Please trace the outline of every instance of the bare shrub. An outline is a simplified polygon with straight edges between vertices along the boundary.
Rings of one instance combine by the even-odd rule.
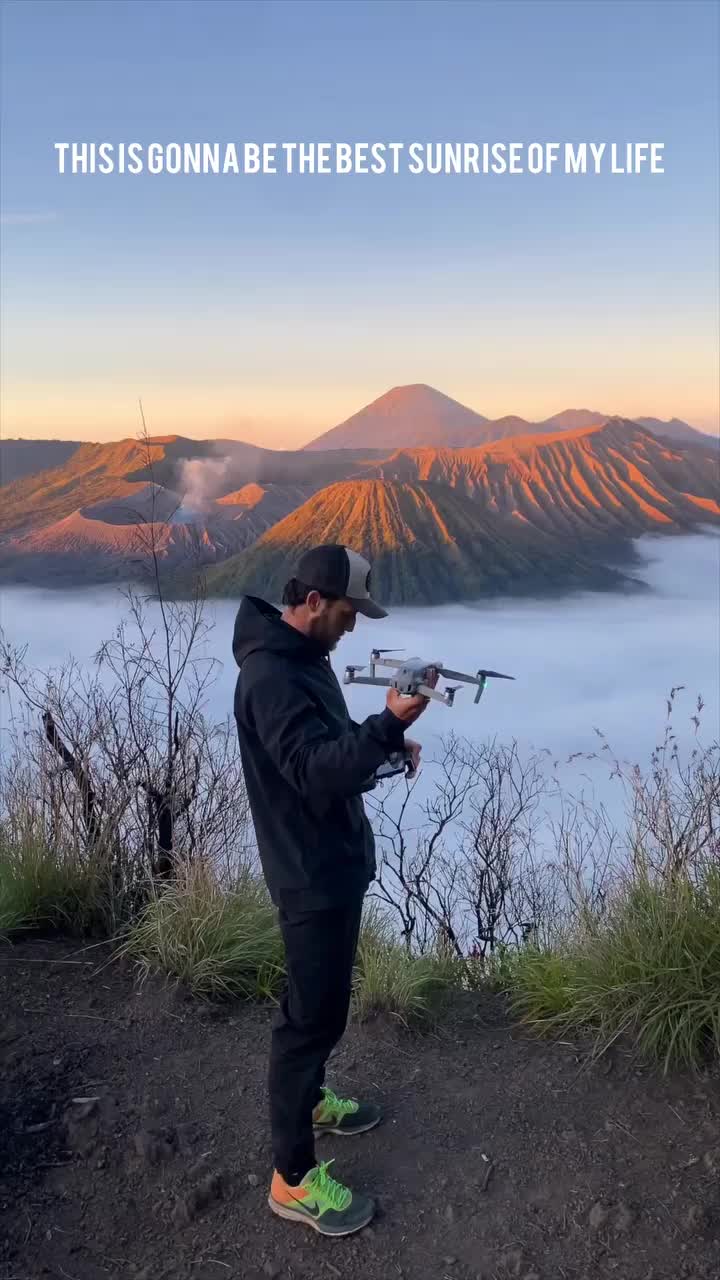
[[[131,587],[123,592],[126,610],[112,637],[102,644],[89,671],[70,658],[57,672],[41,673],[27,663],[27,648],[12,646],[0,631],[0,675],[21,697],[21,708],[7,729],[5,758],[0,776],[0,819],[10,836],[24,822],[53,849],[71,849],[89,864],[104,865],[109,917],[116,923],[134,914],[150,880],[171,880],[177,862],[201,858],[211,865],[232,864],[246,855],[253,839],[232,718],[213,725],[206,717],[207,698],[220,664],[207,653],[211,630],[200,584],[187,601],[168,600],[157,542],[158,523],[153,509],[144,530],[146,562],[151,566],[151,596]],[[152,477],[152,447],[145,431],[147,465]]]
[[[523,762],[515,742],[505,747],[494,740],[481,744],[451,734],[443,739],[442,755],[432,763],[435,773],[431,794],[422,807],[423,821],[414,831],[406,822],[415,783],[405,784],[405,797],[397,805],[398,784],[381,798],[372,801],[379,854],[375,894],[399,914],[405,945],[423,955],[441,942],[459,956],[485,957],[501,946],[520,941],[537,926],[542,897],[541,879],[536,870],[534,837],[540,817],[540,803],[549,786],[537,756]]]

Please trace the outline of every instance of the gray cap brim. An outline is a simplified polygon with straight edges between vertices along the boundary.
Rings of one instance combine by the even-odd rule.
[[[373,600],[369,597],[360,599],[358,598],[347,597],[349,601],[357,612],[371,619],[381,619],[388,616],[388,612]]]

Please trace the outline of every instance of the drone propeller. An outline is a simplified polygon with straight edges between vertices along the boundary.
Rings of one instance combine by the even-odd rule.
[[[389,660],[385,663],[384,655],[386,654],[403,652],[400,648],[394,649],[386,648],[384,649],[373,649],[371,653],[370,664],[372,674],[374,675],[375,665],[377,663],[388,665],[399,665],[401,660],[397,659]]]
[[[481,669],[477,671],[476,676],[478,680],[478,687],[476,695],[474,699],[475,705],[479,702],[486,687],[488,678],[501,678],[514,680],[515,677],[503,674],[498,672]]]

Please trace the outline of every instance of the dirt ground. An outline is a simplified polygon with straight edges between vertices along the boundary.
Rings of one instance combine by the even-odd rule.
[[[467,998],[436,1035],[410,1035],[387,1021],[351,1028],[332,1065],[331,1082],[344,1092],[379,1099],[387,1110],[383,1127],[358,1138],[324,1137],[319,1152],[348,1183],[377,1194],[380,1213],[370,1229],[344,1240],[325,1240],[306,1227],[274,1219],[265,1204],[270,1167],[264,1086],[270,1011],[239,1005],[215,1010],[158,981],[139,989],[130,971],[109,965],[101,951],[79,951],[68,943],[37,940],[0,948],[0,1278],[7,1280],[267,1280],[396,1280],[596,1280],[716,1280],[720,1275],[720,1080],[717,1073],[666,1079],[620,1051],[592,1065],[579,1046],[538,1044],[511,1027],[500,1004]]]

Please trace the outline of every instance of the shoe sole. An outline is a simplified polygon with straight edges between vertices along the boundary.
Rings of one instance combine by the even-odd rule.
[[[318,1126],[314,1126],[314,1132],[316,1136],[322,1134],[332,1134],[345,1137],[358,1135],[369,1131],[375,1128],[381,1123],[382,1117],[378,1118],[363,1125],[352,1129],[345,1129],[338,1127]]]
[[[281,1205],[270,1196],[267,1201],[272,1212],[284,1220],[299,1222],[309,1226],[318,1233],[328,1237],[344,1237],[361,1230],[371,1222],[375,1214],[375,1208],[373,1204],[367,1218],[363,1221],[344,1230],[334,1230],[330,1231],[324,1228],[319,1220],[313,1218],[306,1214]]]

